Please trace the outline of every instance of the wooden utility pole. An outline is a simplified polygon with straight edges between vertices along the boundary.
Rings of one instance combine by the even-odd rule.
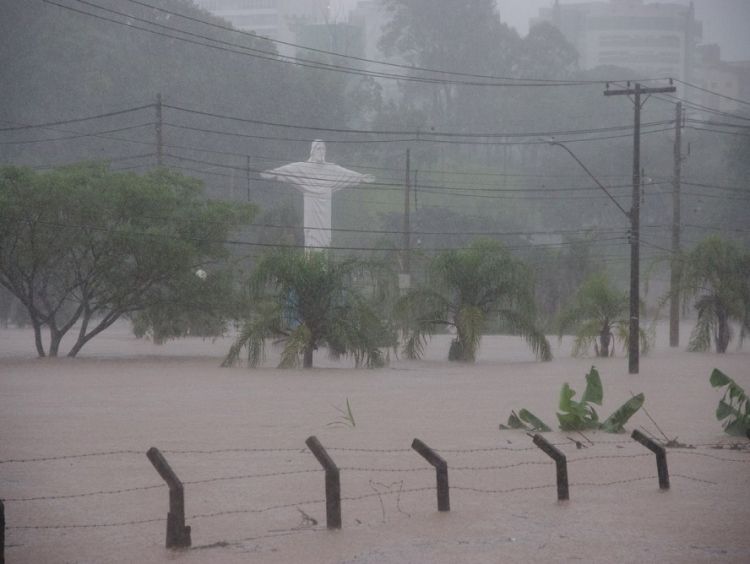
[[[410,263],[411,248],[410,205],[411,180],[410,161],[410,149],[407,149],[406,154],[405,190],[404,197],[403,241],[403,274],[408,278],[411,272]]]
[[[675,127],[674,162],[673,194],[672,241],[672,258],[670,272],[670,347],[679,347],[680,291],[682,266],[679,255],[681,244],[681,202],[680,198],[681,184],[682,145],[681,141],[682,113],[682,102],[678,102],[676,106]]]
[[[648,96],[657,93],[668,93],[677,91],[675,86],[655,88],[643,88],[640,83],[636,83],[635,88],[631,88],[628,82],[628,89],[612,90],[607,89],[604,93],[605,96],[633,96],[635,111],[634,124],[632,206],[629,215],[631,223],[630,244],[631,248],[630,303],[629,350],[628,354],[629,374],[639,374],[639,324],[640,290],[639,253],[640,249],[640,202],[641,180],[640,156],[641,110],[646,100],[641,100],[643,95]]]
[[[155,126],[156,136],[156,158],[158,167],[163,167],[163,126],[162,97],[161,93],[157,93],[156,110],[156,122]]]
[[[250,156],[246,156],[246,169],[247,191],[247,201],[250,202],[251,200],[251,163]]]

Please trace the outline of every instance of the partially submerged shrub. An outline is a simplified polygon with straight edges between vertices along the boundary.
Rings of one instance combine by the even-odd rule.
[[[722,424],[726,433],[736,436],[744,436],[750,434],[750,401],[744,390],[732,379],[718,369],[714,369],[710,377],[710,382],[713,388],[726,387],[725,393],[716,410],[716,417]]]
[[[565,382],[560,394],[558,418],[560,430],[567,431],[600,430],[612,433],[618,433],[624,431],[624,425],[642,406],[645,400],[643,393],[634,396],[615,411],[604,421],[600,423],[598,414],[592,404],[602,406],[603,396],[603,388],[598,371],[593,366],[586,376],[586,387],[580,401],[573,401],[576,392]],[[507,426],[501,425],[501,429],[510,428],[544,432],[552,430],[545,423],[526,409],[521,409],[517,415],[514,411],[509,418]]]

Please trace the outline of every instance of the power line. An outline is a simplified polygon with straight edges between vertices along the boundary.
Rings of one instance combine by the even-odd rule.
[[[324,62],[281,55],[277,53],[213,38],[203,35],[165,25],[112,9],[84,0],[72,0],[81,4],[128,19],[126,22],[100,15],[50,0],[41,1],[73,12],[141,31],[189,43],[268,61],[290,64],[303,67],[369,77],[433,84],[448,84],[472,86],[486,86],[497,87],[520,86],[532,87],[539,86],[549,87],[556,86],[589,86],[592,82],[571,81],[567,82],[488,82],[444,79],[370,71]],[[161,32],[134,24],[130,20],[137,21],[158,28],[188,36],[184,37]],[[209,41],[214,43],[204,43],[188,37]],[[600,80],[592,84],[601,84]]]
[[[214,239],[162,233],[161,234],[128,230],[127,235],[137,235],[152,239],[167,239],[239,246],[284,249],[307,249],[376,252],[391,252],[399,249],[395,247],[349,247],[343,246],[313,247],[304,245],[271,243],[251,242],[234,239]],[[88,224],[71,224],[48,221],[37,221],[36,224],[62,229],[82,229],[107,233],[118,233],[117,229]],[[522,247],[505,246],[507,250],[525,250],[533,248],[554,248],[571,246],[580,243],[576,241],[569,242],[529,244]],[[589,243],[601,247],[614,246],[608,243],[628,240],[624,235],[619,237],[599,238]],[[439,252],[451,250],[467,250],[469,247],[460,247],[456,248],[421,248],[417,250],[424,251]]]
[[[91,133],[83,133],[61,137],[16,141],[8,141],[0,142],[0,145],[15,145],[32,144],[68,140],[99,136],[113,133],[117,133],[154,125],[154,122],[148,122],[135,125],[113,129]]]
[[[613,126],[575,130],[569,130],[526,132],[468,132],[464,133],[458,132],[425,131],[415,130],[374,130],[334,128],[293,124],[254,119],[187,108],[168,104],[164,104],[165,108],[202,116],[228,120],[256,125],[262,125],[282,128],[299,129],[332,133],[376,135],[410,135],[422,140],[429,141],[431,137],[466,138],[519,138],[590,134],[633,130],[633,125]],[[642,127],[651,127],[671,125],[673,120],[644,123]],[[548,142],[541,139],[540,144]]]
[[[461,191],[496,192],[522,193],[527,192],[568,192],[595,191],[597,187],[565,187],[561,188],[541,187],[503,188],[498,187],[494,188],[468,188],[452,186],[436,185],[420,183],[418,188],[422,191],[453,190]],[[239,165],[230,165],[186,157],[170,154],[165,154],[165,156],[199,164],[240,171],[245,172],[249,171],[259,173],[263,170],[258,169],[243,167]],[[367,186],[378,186],[384,189],[391,189],[401,192],[403,187],[401,183],[375,182]],[[322,178],[312,176],[302,175],[286,175],[297,179],[318,180]],[[629,184],[622,185],[613,185],[609,188],[630,188]]]
[[[673,79],[677,82],[687,87],[691,88],[722,98],[736,102],[741,104],[750,106],[750,101],[740,99],[736,98],[714,91],[704,88],[694,84],[683,81],[678,79]]]
[[[0,128],[0,132],[9,131],[26,130],[36,128],[45,128],[55,126],[64,125],[97,119],[105,118],[120,115],[131,113],[153,107],[153,103],[141,106],[115,111],[100,114],[50,122],[39,124],[26,124],[3,128]]]
[[[430,78],[369,71],[328,63],[285,56],[213,38],[161,24],[125,13],[114,10],[83,0],[73,0],[79,3],[135,21],[139,21],[148,25],[189,36],[174,35],[139,26],[129,21],[125,22],[55,2],[51,0],[41,0],[46,3],[57,6],[63,9],[133,29],[188,43],[263,60],[283,63],[320,70],[325,70],[347,74],[378,78],[399,80],[432,84],[450,84],[476,86],[554,86],[553,84],[535,83],[495,83],[466,81]],[[205,43],[188,37],[193,37],[214,43]],[[578,85],[573,83],[569,85]]]
[[[553,79],[541,79],[474,74],[440,69],[434,69],[371,59],[334,52],[270,38],[262,38],[252,33],[187,15],[169,10],[137,0],[125,0],[132,3],[191,21],[219,29],[262,40],[270,43],[292,47],[324,55],[339,57],[345,59],[403,69],[410,71],[416,71],[480,79],[516,81],[539,83],[553,85],[570,85],[603,84],[607,81],[580,80],[572,81]],[[658,79],[644,79],[644,81],[656,80]]]

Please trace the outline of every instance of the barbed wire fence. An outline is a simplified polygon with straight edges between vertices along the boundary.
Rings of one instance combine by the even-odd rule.
[[[603,461],[629,460],[656,456],[660,488],[668,489],[670,476],[666,468],[666,454],[682,458],[699,457],[730,464],[750,464],[750,449],[746,443],[708,443],[669,448],[635,430],[631,439],[581,442],[568,437],[567,441],[551,443],[538,434],[533,436],[533,446],[499,446],[433,449],[416,438],[411,448],[375,449],[332,446],[326,449],[312,436],[307,441],[308,448],[242,448],[192,450],[149,449],[147,455],[170,489],[168,517],[85,523],[7,523],[5,507],[13,508],[21,504],[78,500],[87,498],[124,495],[165,488],[163,483],[64,494],[6,497],[0,501],[0,564],[4,563],[6,531],[12,536],[28,531],[44,531],[132,527],[167,523],[167,547],[174,548],[191,546],[190,527],[184,524],[226,516],[257,515],[294,509],[301,517],[300,523],[295,527],[245,538],[241,542],[311,531],[341,528],[341,506],[367,500],[375,501],[379,505],[382,522],[386,521],[385,498],[394,498],[397,512],[412,517],[400,504],[407,495],[437,491],[438,511],[450,511],[449,490],[466,494],[501,495],[557,488],[559,500],[567,499],[568,488],[603,488],[653,480],[654,474],[627,477],[608,481],[568,481],[567,466],[572,465],[575,469]],[[185,515],[184,510],[184,487],[225,483],[280,477],[295,477],[325,474],[325,496],[263,506],[220,509]],[[309,458],[311,450],[323,468],[300,468],[278,471],[246,473],[180,481],[164,457],[198,457],[237,454],[300,456]],[[557,483],[526,484],[514,487],[492,487],[483,485],[488,479],[478,479],[476,475],[485,474],[497,478],[503,472],[537,467],[546,468],[557,467]],[[0,470],[7,465],[21,465],[127,456],[143,456],[144,452],[136,450],[111,450],[76,454],[0,460]],[[463,463],[467,458],[503,455],[521,456],[542,450],[553,459],[518,460],[504,463]],[[367,492],[343,496],[338,478],[341,472],[366,479]],[[399,465],[364,464],[355,462],[363,456],[381,461],[386,455],[398,458]],[[303,509],[313,506],[326,507],[326,528]],[[708,485],[719,485],[712,480],[672,472],[672,478]],[[421,476],[436,472],[437,485],[427,485]],[[413,456],[415,449],[430,465],[417,465]],[[448,471],[460,478],[456,484],[448,485]],[[377,478],[385,475],[404,477],[391,482]],[[596,454],[592,452],[613,448],[624,452]],[[332,453],[346,461],[340,466],[333,462]],[[653,452],[644,452],[635,441],[639,442]],[[403,464],[409,455],[412,465]],[[663,453],[663,468],[658,454]]]

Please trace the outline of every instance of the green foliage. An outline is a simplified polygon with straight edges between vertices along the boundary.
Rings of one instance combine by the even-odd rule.
[[[468,249],[442,252],[430,264],[429,285],[416,288],[405,295],[397,305],[398,321],[404,335],[403,353],[410,358],[419,357],[428,338],[439,328],[448,326],[455,329],[456,335],[449,350],[449,359],[470,362],[475,360],[485,326],[491,318],[504,320],[513,332],[524,337],[536,355],[543,360],[551,359],[550,347],[541,329],[537,326],[532,277],[527,267],[512,256],[506,248],[496,241],[475,241]]]
[[[597,357],[605,357],[614,356],[615,342],[619,339],[627,348],[629,337],[629,298],[627,294],[614,288],[604,273],[591,275],[581,286],[572,302],[563,310],[558,319],[558,337],[570,331],[575,333],[573,356],[584,356],[593,347]],[[647,354],[651,347],[651,339],[647,331],[639,329],[640,346],[643,354]]]
[[[718,237],[709,237],[700,243],[685,256],[683,274],[682,294],[684,300],[695,299],[695,305],[698,315],[696,325],[691,335],[688,350],[693,351],[709,350],[712,338],[715,344],[716,352],[724,353],[733,337],[733,331],[730,323],[733,319],[742,325],[742,337],[750,326],[750,253],[735,243]]]
[[[177,288],[165,288],[161,295],[161,299],[151,304],[146,308],[131,315],[134,334],[139,338],[150,338],[155,344],[162,344],[169,340],[188,336],[207,338],[225,335],[228,323],[240,306],[232,272],[228,269],[215,269],[208,273],[200,269],[192,276],[184,276]]]
[[[716,418],[721,422],[726,433],[736,436],[746,436],[750,430],[750,400],[743,389],[732,379],[718,369],[714,369],[710,376],[710,383],[712,387],[717,388],[727,387],[716,411]]]
[[[565,431],[591,429],[598,428],[599,422],[597,413],[590,403],[602,406],[603,390],[598,371],[593,366],[586,378],[587,383],[584,393],[579,402],[572,400],[576,393],[566,382],[562,387],[560,396],[559,409],[563,412],[557,414],[561,429]]]
[[[0,169],[0,283],[26,307],[34,332],[38,355],[57,356],[61,340],[74,326],[78,326],[77,340],[68,354],[74,357],[87,342],[123,316],[137,317],[137,329],[144,333],[152,330],[157,340],[185,333],[178,318],[189,319],[191,310],[198,309],[207,317],[220,316],[194,273],[200,268],[216,272],[215,280],[222,280],[220,263],[227,255],[223,242],[232,228],[249,221],[255,210],[250,206],[235,206],[203,201],[199,181],[160,169],[143,175],[110,172],[103,164],[80,164],[41,173],[22,168],[8,167]],[[50,330],[49,351],[45,350],[41,331],[45,326]],[[191,300],[199,296],[205,303],[196,308]]]
[[[335,407],[336,411],[340,414],[336,419],[328,424],[328,426],[342,426],[346,427],[355,428],[356,427],[356,423],[350,403],[349,399],[347,396],[345,405],[345,409],[339,407]]]
[[[624,425],[643,405],[645,401],[645,395],[642,392],[626,402],[601,424],[600,428],[606,432],[617,433],[624,431]]]
[[[627,401],[608,417],[604,422],[600,422],[598,414],[591,404],[602,405],[603,399],[603,388],[600,375],[593,365],[586,377],[586,387],[580,401],[573,400],[576,393],[567,382],[563,384],[560,394],[558,418],[560,430],[566,431],[602,430],[606,432],[615,433],[623,432],[625,423],[642,407],[646,397],[641,393]],[[507,428],[546,431],[552,430],[537,417],[524,408],[517,414],[512,412],[506,427],[501,425],[500,429]]]
[[[223,365],[228,366],[237,363],[242,349],[247,348],[249,366],[255,367],[263,360],[265,340],[275,339],[284,344],[279,368],[299,367],[300,359],[305,368],[311,368],[313,351],[322,346],[327,346],[333,359],[347,354],[354,358],[356,366],[377,367],[383,366],[386,359],[381,349],[393,346],[395,342],[393,331],[378,312],[376,283],[382,279],[373,275],[378,266],[353,259],[337,261],[326,252],[305,252],[282,250],[265,256],[258,264],[249,284],[252,305],[246,313],[238,336],[228,353]],[[370,284],[363,284],[368,279]]]
[[[532,432],[549,432],[552,430],[547,425],[532,413],[526,409],[521,409],[517,415],[515,411],[511,411],[511,415],[508,420],[507,427],[503,425],[500,425],[500,429],[520,429]]]

